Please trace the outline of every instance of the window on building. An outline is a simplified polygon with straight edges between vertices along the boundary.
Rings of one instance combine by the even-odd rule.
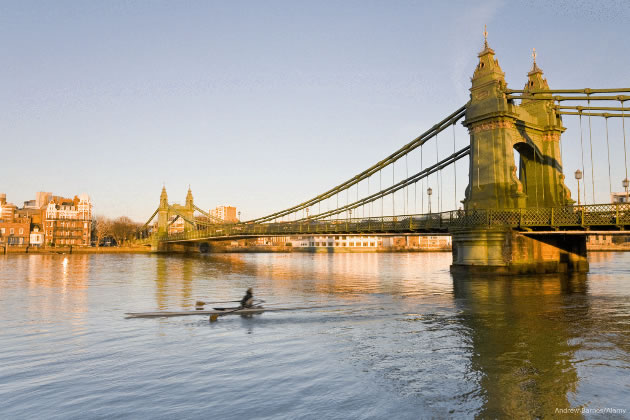
[[[22,235],[24,232],[23,228],[20,228],[19,230],[19,234]]]
[[[10,228],[10,234],[14,234],[14,228]]]

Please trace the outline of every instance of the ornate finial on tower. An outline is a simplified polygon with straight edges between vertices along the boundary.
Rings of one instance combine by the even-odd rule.
[[[532,53],[533,61],[535,67],[536,64],[536,50],[534,46]]]
[[[543,76],[543,71],[538,66],[536,61],[537,55],[536,49],[532,48],[532,54],[533,64],[531,69],[528,73],[528,80],[524,88],[526,92],[536,91],[543,90],[548,90],[549,88],[547,81]],[[526,104],[530,102],[528,99],[523,99],[522,104]],[[538,99],[542,98],[541,93],[539,92],[535,94],[538,95]],[[523,95],[528,97],[528,94]],[[541,103],[538,101],[539,105]]]
[[[537,55],[536,50],[534,47],[532,50],[533,65],[532,68],[528,74],[528,75],[536,73],[541,73],[542,75],[542,70],[537,66],[536,59]]]
[[[479,53],[479,57],[481,57],[481,56],[489,53],[494,54],[494,51],[489,47],[488,40],[487,35],[488,37],[487,26],[488,25],[484,25],[484,29],[483,33],[484,37],[484,49]]]
[[[484,39],[484,49],[487,49],[488,47],[487,36],[488,34],[487,29],[487,25],[484,24],[484,33],[483,31]]]

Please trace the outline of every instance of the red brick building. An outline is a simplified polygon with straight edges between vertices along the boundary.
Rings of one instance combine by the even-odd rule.
[[[0,245],[8,245],[12,246],[17,245],[29,245],[30,231],[31,222],[29,217],[15,217],[10,220],[0,219]]]
[[[45,245],[50,246],[67,246],[71,245],[90,246],[91,230],[92,206],[88,194],[83,194],[80,196],[76,196],[72,199],[59,197],[54,197],[48,204],[45,211],[44,229],[45,241]]]

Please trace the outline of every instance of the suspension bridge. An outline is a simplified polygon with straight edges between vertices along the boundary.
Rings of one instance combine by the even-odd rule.
[[[286,209],[245,222],[225,223],[196,207],[189,189],[185,205],[169,204],[166,189],[162,190],[159,206],[143,227],[145,235],[157,215],[157,227],[147,239],[156,250],[168,251],[175,246],[194,248],[213,241],[270,236],[346,234],[352,235],[431,234],[449,234],[453,236],[453,270],[509,274],[575,271],[587,271],[586,234],[622,233],[630,227],[630,205],[628,201],[628,179],[625,119],[629,115],[624,103],[630,99],[630,88],[608,89],[550,89],[533,52],[533,64],[523,89],[508,89],[504,74],[484,32],[484,46],[473,74],[469,101],[419,136],[367,169],[319,195]],[[598,203],[596,189],[606,177],[601,170],[595,170],[593,140],[598,158],[606,149],[608,192],[612,196],[613,174],[624,182],[625,196],[615,203],[605,198]],[[572,159],[575,174],[577,202],[568,186],[563,165],[563,153]],[[169,227],[177,218],[184,221],[183,232],[169,234]],[[604,121],[605,134],[594,134],[595,120]],[[563,119],[571,122],[573,133],[565,127]],[[563,136],[572,139],[567,147],[562,140]]]

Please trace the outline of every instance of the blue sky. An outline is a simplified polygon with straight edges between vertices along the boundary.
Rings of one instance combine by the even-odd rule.
[[[172,201],[183,202],[188,184],[202,209],[226,204],[238,206],[245,220],[279,210],[314,196],[361,171],[404,144],[465,103],[477,57],[483,43],[483,25],[488,24],[489,39],[511,88],[522,88],[531,65],[531,47],[538,51],[538,62],[552,88],[630,87],[630,43],[626,41],[630,2],[531,1],[447,2],[401,1],[304,1],[166,2],[161,1],[0,2],[0,30],[2,61],[0,68],[0,128],[2,157],[0,191],[18,205],[41,190],[67,196],[87,192],[93,199],[96,212],[114,217],[124,214],[143,222],[157,206],[163,181]],[[608,177],[598,142],[594,155],[598,199],[607,200]],[[566,122],[569,129],[564,137],[567,178],[578,167],[573,126]],[[461,192],[467,168],[463,161],[457,169]],[[623,170],[615,163],[612,180],[619,185]],[[466,143],[466,132],[458,127],[457,145]]]

